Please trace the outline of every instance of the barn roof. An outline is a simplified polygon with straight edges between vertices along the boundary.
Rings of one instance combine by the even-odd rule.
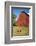
[[[23,11],[20,13],[25,13],[28,17],[29,15],[24,11]]]

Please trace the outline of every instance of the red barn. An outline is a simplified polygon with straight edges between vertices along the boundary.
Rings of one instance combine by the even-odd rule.
[[[23,10],[19,16],[18,20],[17,21],[18,26],[24,26],[22,25],[29,26],[29,15],[25,12]]]

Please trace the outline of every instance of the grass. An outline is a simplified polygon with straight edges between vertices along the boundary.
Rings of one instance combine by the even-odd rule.
[[[25,36],[29,35],[29,32],[28,27],[24,27],[23,25],[21,32],[16,32],[19,30],[18,27],[19,26],[13,26],[13,36]],[[12,33],[11,32],[11,34],[12,34]]]

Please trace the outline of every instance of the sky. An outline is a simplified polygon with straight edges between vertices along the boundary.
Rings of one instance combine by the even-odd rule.
[[[11,14],[13,10],[13,15],[14,13],[17,17],[16,21],[18,19],[19,15],[22,11],[25,11],[27,14],[32,12],[31,11],[29,8],[20,8],[12,7],[11,10]]]
[[[24,9],[26,8],[22,9],[24,8],[18,8],[15,7],[11,8],[11,13],[13,8],[13,15],[14,13],[17,17],[21,12],[22,11],[26,11],[24,12],[29,13],[29,9],[28,8]]]

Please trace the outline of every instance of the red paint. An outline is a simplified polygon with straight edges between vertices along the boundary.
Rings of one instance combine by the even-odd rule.
[[[25,13],[21,13],[19,16],[18,20],[17,21],[18,26],[23,26],[24,25],[28,26],[29,24],[29,15],[28,17]]]

